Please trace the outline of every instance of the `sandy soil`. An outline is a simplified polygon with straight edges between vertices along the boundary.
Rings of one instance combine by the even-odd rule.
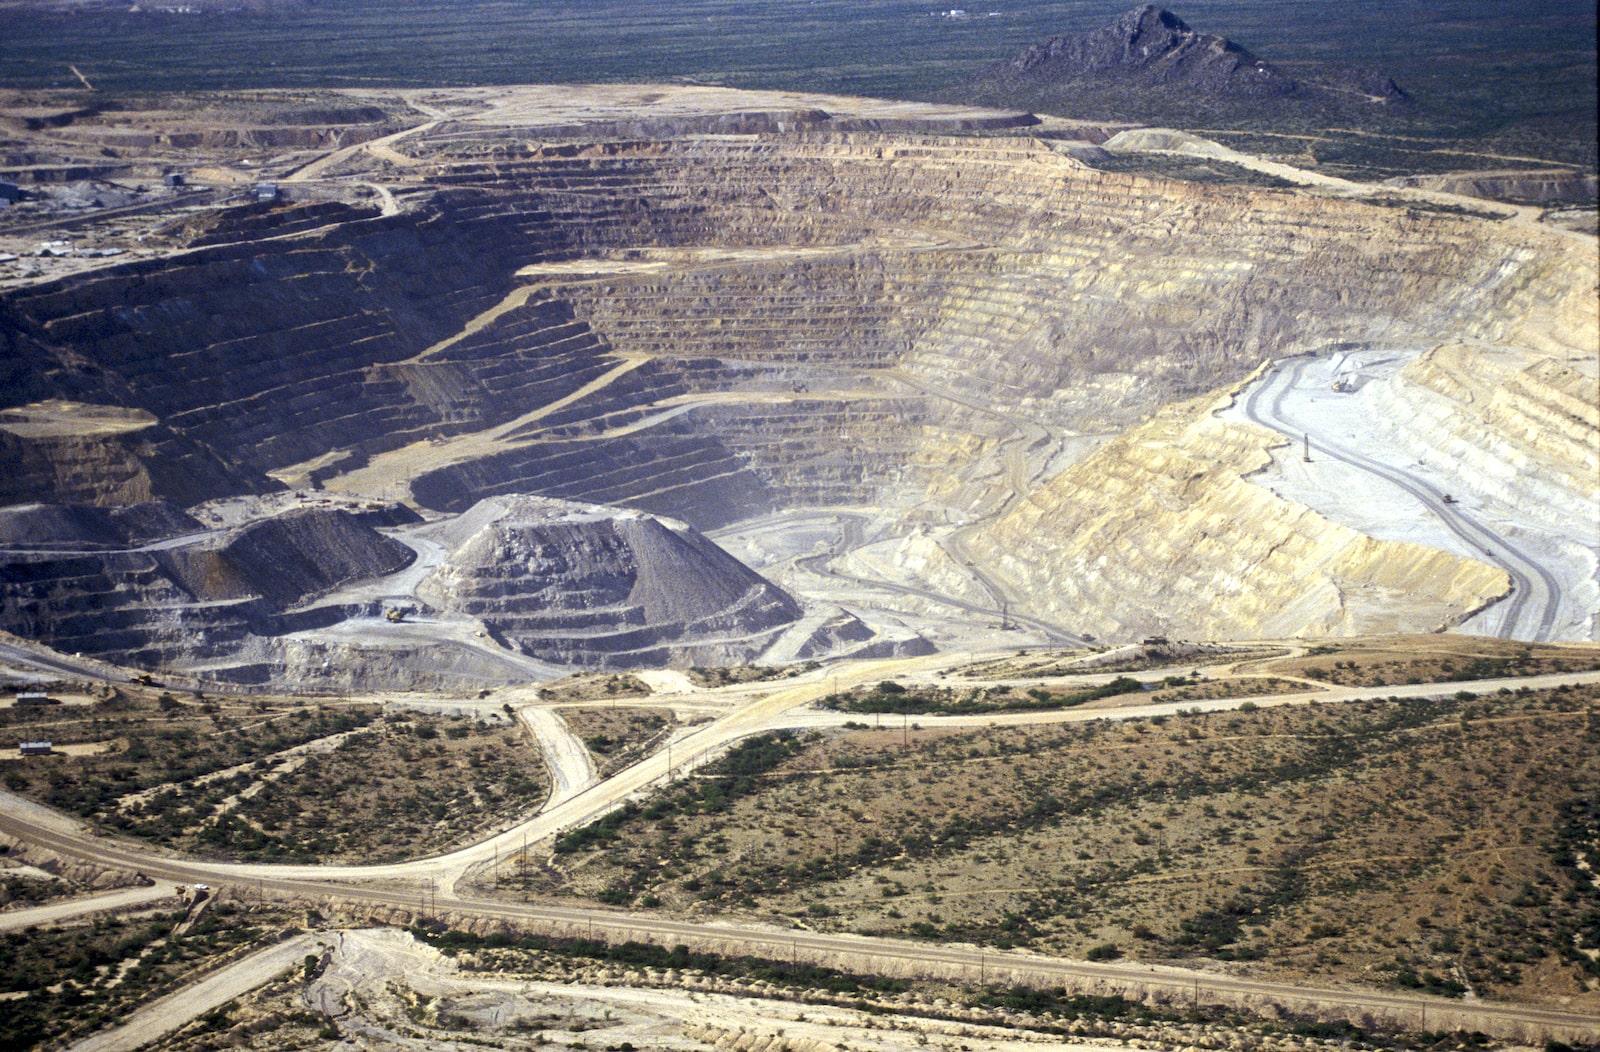
[[[516,714],[538,741],[551,777],[552,787],[547,807],[562,803],[598,783],[598,775],[588,750],[558,713],[551,708],[525,707]]]
[[[784,1038],[790,1048],[836,1048],[876,1052],[933,1048],[993,1052],[1050,1047],[1100,1052],[1117,1046],[1083,1043],[977,1025],[798,1004],[780,1000],[597,983],[558,984],[463,970],[455,962],[401,932],[388,929],[342,931],[327,970],[305,993],[306,1004],[338,1019],[341,1032],[362,1043],[416,1050],[440,1047],[449,1034],[421,1031],[407,1019],[433,1012],[465,1020],[474,1034],[537,1029],[547,1042],[672,1050],[709,1050],[725,1037]]]

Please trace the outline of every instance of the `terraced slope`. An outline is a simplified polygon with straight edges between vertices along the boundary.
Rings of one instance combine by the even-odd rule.
[[[209,662],[229,663],[257,637],[280,634],[297,623],[290,611],[346,582],[399,570],[413,559],[411,550],[374,532],[346,512],[307,510],[256,522],[214,535],[183,536],[181,521],[170,524],[167,541],[99,552],[0,551],[0,630],[45,641],[59,649],[145,667],[186,667]]]
[[[400,205],[380,211],[306,203],[243,211],[206,227],[204,247],[15,290],[0,305],[0,338],[10,366],[0,401],[25,415],[54,400],[133,415],[142,429],[96,438],[110,484],[86,485],[70,466],[92,457],[54,437],[7,430],[1,436],[30,468],[9,499],[116,503],[165,497],[180,501],[306,485],[459,513],[486,497],[524,493],[639,509],[710,529],[780,509],[848,506],[882,511],[879,532],[926,524],[978,526],[1042,485],[1066,498],[1111,477],[1070,467],[1094,442],[1150,419],[1160,406],[1236,383],[1266,358],[1346,346],[1421,345],[1474,340],[1561,353],[1595,343],[1593,246],[1524,224],[1320,193],[1183,184],[1091,170],[1038,139],[820,130],[818,121],[745,121],[734,135],[663,125],[603,125],[606,135],[658,131],[660,137],[593,140],[512,92],[378,145],[336,151],[306,170],[393,182]],[[1172,568],[1158,560],[1116,586],[1162,609],[1151,623],[1226,626],[1239,610],[1197,614],[1196,599],[1155,585]],[[1076,620],[1081,608],[1050,562],[1010,566],[1014,600]],[[1058,542],[1066,518],[1042,512],[1000,531],[1009,559]],[[1284,632],[1348,630],[1366,622],[1315,612],[1274,621]],[[1455,618],[1454,597],[1391,628],[1430,628]],[[1264,509],[1258,535],[1269,549],[1291,524],[1281,509]],[[1080,624],[1131,632],[1138,619],[1084,611]],[[573,141],[539,146],[529,133],[557,127]],[[971,544],[967,554],[993,561],[1001,548]]]
[[[682,523],[545,498],[488,499],[440,529],[435,536],[451,548],[448,557],[419,585],[418,594],[441,609],[474,617],[523,653],[557,663],[631,667],[738,662],[760,652],[802,612],[793,600]]]

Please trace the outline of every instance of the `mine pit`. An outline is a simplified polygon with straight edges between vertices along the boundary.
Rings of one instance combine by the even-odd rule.
[[[906,653],[976,644],[1136,640],[1152,634],[1218,639],[1451,629],[1530,638],[1594,638],[1595,540],[1494,512],[1486,530],[1515,533],[1518,543],[1463,545],[1439,524],[1397,532],[1372,524],[1366,488],[1294,464],[1287,444],[1224,408],[1270,363],[1368,360],[1400,347],[1417,360],[1334,397],[1396,425],[1365,434],[1364,456],[1424,458],[1432,487],[1510,508],[1527,500],[1473,489],[1453,468],[1502,479],[1537,457],[1541,508],[1593,507],[1593,476],[1593,253],[1567,232],[1539,227],[1513,208],[1479,218],[1410,188],[1371,189],[1326,177],[1273,187],[1203,184],[1095,169],[1072,156],[1070,121],[1039,139],[1025,114],[778,93],[503,88],[363,98],[369,130],[311,143],[311,130],[179,141],[191,182],[226,161],[282,196],[160,216],[156,253],[12,285],[3,324],[18,378],[0,412],[0,444],[11,459],[0,628],[56,646],[148,669],[182,669],[223,682],[353,687],[529,682],[564,666],[624,668]],[[605,510],[581,527],[525,522],[465,551],[459,532],[523,494]],[[90,530],[71,553],[40,554],[52,522],[163,502],[191,524]],[[641,529],[634,594],[579,569]],[[1148,131],[1111,138],[1117,150],[1235,155],[1191,135]],[[1452,393],[1482,360],[1511,377],[1492,409]],[[723,560],[742,583],[710,602],[697,597]],[[1499,550],[1526,549],[1528,565],[1503,569]],[[274,574],[250,569],[271,550]]]

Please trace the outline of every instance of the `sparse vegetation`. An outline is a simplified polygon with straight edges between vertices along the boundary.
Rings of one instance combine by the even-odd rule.
[[[0,933],[0,993],[19,995],[6,1000],[6,1011],[0,1015],[0,1047],[19,1050],[51,1044],[63,1045],[116,1020],[134,1007],[188,983],[197,968],[226,953],[275,940],[286,925],[284,914],[247,913],[231,903],[217,903],[187,929],[179,929],[187,914],[182,910],[131,920],[111,918],[73,927]]]
[[[747,775],[738,792],[708,797],[687,789],[572,847],[583,863],[526,879],[529,890],[574,892],[626,903],[647,895],[663,906],[791,914],[826,928],[1017,946],[1078,956],[1109,946],[1138,957],[1249,959],[1258,971],[1326,980],[1378,981],[1423,990],[1540,999],[1582,989],[1588,948],[1600,948],[1600,891],[1578,877],[1575,845],[1600,840],[1583,801],[1600,797],[1588,756],[1600,733],[1600,689],[1568,688],[1432,701],[1386,700],[1202,715],[1180,710],[1162,720],[974,732],[917,732],[857,730],[809,743]]]
[[[1600,653],[1593,649],[1465,637],[1436,636],[1350,642],[1312,647],[1303,659],[1274,663],[1273,670],[1288,675],[1299,675],[1333,685],[1370,687],[1519,677],[1600,669]]]
[[[100,755],[39,757],[37,762],[8,765],[6,786],[116,831],[158,844],[214,857],[284,861],[397,859],[457,842],[483,826],[526,811],[543,799],[548,783],[536,747],[507,722],[399,713],[382,716],[377,705],[328,706],[269,700],[182,701],[168,692],[125,693],[91,707],[82,719],[51,727],[58,741],[113,740],[118,746]],[[37,733],[43,715],[6,709],[1,733],[20,737]]]
[[[885,682],[874,688],[856,690],[849,693],[828,695],[819,703],[819,707],[845,712],[875,714],[900,713],[955,715],[1047,710],[1076,707],[1096,700],[1145,691],[1145,684],[1132,678],[1120,676],[1104,684],[1068,692],[1057,692],[1042,688],[1021,689],[1008,687],[974,688],[966,690],[943,688],[909,690],[897,683]]]
[[[711,667],[693,666],[686,672],[690,681],[699,686],[713,689],[734,684],[769,681],[774,679],[791,678],[805,670],[804,666],[794,665],[771,666],[746,665],[729,667]],[[817,667],[815,662],[810,662],[811,667]]]
[[[651,754],[672,732],[677,725],[669,710],[626,708],[573,708],[564,710],[561,715],[591,753],[598,773],[603,779]]]
[[[609,673],[605,674],[578,673],[542,686],[540,690],[541,698],[547,702],[572,703],[627,699],[647,697],[652,693],[648,685],[636,676],[624,673]]]

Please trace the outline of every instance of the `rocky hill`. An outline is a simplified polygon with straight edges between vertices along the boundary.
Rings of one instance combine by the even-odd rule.
[[[1343,69],[1322,70],[1312,79],[1297,79],[1228,38],[1195,30],[1168,10],[1145,3],[1093,32],[1053,37],[985,70],[956,93],[991,104],[1039,107],[1076,115],[1099,116],[1096,103],[1103,92],[1120,94],[1123,115],[1134,115],[1150,105],[1184,104],[1242,112],[1274,106],[1365,107],[1403,102],[1407,94],[1388,77],[1378,72]]]

